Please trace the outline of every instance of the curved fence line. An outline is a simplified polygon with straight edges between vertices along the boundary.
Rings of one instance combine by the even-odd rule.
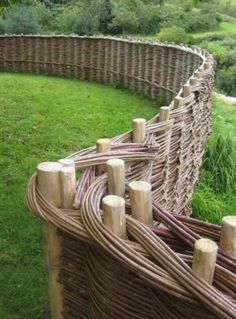
[[[189,206],[194,185],[198,177],[206,142],[211,130],[211,99],[214,74],[214,62],[212,56],[198,49],[154,42],[106,37],[26,36],[0,36],[0,70],[10,70],[67,76],[107,83],[115,83],[140,93],[165,105],[154,118],[146,122],[140,119],[134,121],[133,130],[109,140],[98,141],[98,146],[79,151],[59,163],[46,163],[39,165],[37,173],[30,180],[26,198],[26,205],[45,220],[46,261],[48,266],[50,299],[53,318],[189,318],[236,318],[235,292],[235,262],[226,254],[218,252],[213,286],[196,277],[189,266],[193,260],[192,252],[195,243],[204,235],[219,242],[221,228],[183,216],[190,213]],[[107,217],[113,210],[104,204],[102,213],[100,204],[113,182],[104,170],[106,162],[112,159],[120,165],[113,188],[114,193],[120,192],[125,199],[125,215],[119,210],[120,218],[124,218],[126,227],[122,235]],[[135,191],[131,197],[131,186],[133,181],[142,181],[146,185],[141,196],[150,196],[147,185],[151,185],[153,224],[145,225],[140,218],[132,218],[135,204],[137,214],[143,214],[142,205],[146,200],[138,205],[134,201]],[[72,163],[84,172],[77,182],[72,202],[70,186],[75,183]]]

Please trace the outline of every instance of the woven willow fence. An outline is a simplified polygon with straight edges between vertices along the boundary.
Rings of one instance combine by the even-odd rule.
[[[236,277],[235,218],[229,217],[225,218],[222,226],[211,225],[188,217],[190,213],[189,205],[194,184],[197,180],[206,142],[211,130],[211,100],[214,72],[214,61],[208,53],[186,47],[134,40],[96,37],[32,36],[1,36],[0,41],[0,69],[67,76],[109,83],[115,82],[159,102],[163,101],[167,106],[162,107],[159,114],[147,122],[143,119],[134,119],[132,131],[113,138],[98,140],[97,146],[82,150],[58,162],[39,163],[37,171],[31,178],[26,196],[26,203],[30,210],[36,213],[43,219],[45,256],[47,265],[52,315],[53,319],[92,318],[131,318],[135,319],[148,318],[236,318]],[[84,171],[76,182],[75,168]]]

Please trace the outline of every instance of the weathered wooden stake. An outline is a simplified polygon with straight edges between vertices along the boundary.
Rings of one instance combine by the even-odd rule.
[[[227,216],[222,219],[222,224],[220,240],[220,248],[222,251],[224,253],[230,257],[232,258],[236,258],[236,216]]]
[[[43,222],[43,234],[44,250],[46,262],[48,278],[49,291],[49,295],[52,319],[63,319],[62,312],[63,301],[62,294],[63,286],[58,282],[58,278],[60,269],[61,245],[61,241],[56,228],[52,223],[48,222]],[[37,170],[37,184],[40,191],[49,202],[57,208],[61,206],[60,172],[62,168],[62,164],[55,162],[45,162],[38,165]]]
[[[183,96],[184,98],[189,96],[191,93],[191,85],[189,84],[185,84],[183,87]]]
[[[198,81],[198,79],[194,77],[190,78],[190,84],[192,85],[196,85]]]
[[[176,98],[175,96],[174,103],[174,108],[177,109],[183,107],[183,98],[179,96],[177,96]]]
[[[96,145],[96,149],[97,153],[101,153],[110,151],[111,147],[111,140],[107,138],[100,138],[102,139],[98,139]],[[98,165],[97,169],[97,173],[100,174],[106,171],[106,164],[100,164],[102,165]]]
[[[145,128],[146,120],[141,118],[138,118],[133,120],[133,124],[132,141],[135,143],[143,143],[145,139]]]
[[[67,209],[73,208],[74,196],[75,196],[76,188],[76,174],[75,167],[71,166],[66,166],[61,168],[60,174],[61,192],[61,207],[64,208],[69,208]]]
[[[107,161],[107,166],[108,186],[108,192],[109,194],[124,197],[125,193],[125,168],[124,161],[121,159],[111,159]]]
[[[121,197],[114,195],[109,195],[105,197],[104,197],[102,201],[103,207],[103,221],[106,226],[115,234],[119,237],[123,239],[127,239],[126,227],[125,206],[125,200]]]
[[[129,190],[131,205],[132,216],[136,219],[145,224],[151,225],[153,223],[152,204],[151,189],[151,185],[148,183],[144,181],[134,181],[129,184]]]
[[[159,121],[159,122],[168,121],[169,119],[170,110],[169,107],[164,107],[166,106],[160,108]]]
[[[197,71],[195,72],[194,73],[194,77],[199,78],[202,76],[202,72],[201,71]]]
[[[197,277],[202,279],[211,284],[213,283],[214,274],[218,247],[216,243],[214,241],[207,239],[202,238],[202,239],[197,240],[195,243],[193,260],[192,269],[193,272]]]

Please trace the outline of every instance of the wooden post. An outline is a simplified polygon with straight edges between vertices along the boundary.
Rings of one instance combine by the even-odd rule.
[[[61,319],[63,318],[62,314],[63,302],[62,294],[63,286],[58,282],[58,278],[60,269],[61,247],[61,240],[58,234],[57,229],[52,223],[48,222],[43,222],[43,234],[44,250],[47,268],[48,281],[49,289],[49,296],[51,311],[51,315],[52,319]],[[38,165],[37,170],[37,184],[40,191],[49,202],[57,208],[61,206],[60,172],[62,165],[56,162],[45,162]]]
[[[191,93],[191,88],[190,84],[185,84],[183,87],[183,96],[184,98],[189,96]]]
[[[100,138],[102,139],[98,139],[96,145],[96,149],[97,153],[102,153],[110,151],[111,147],[111,143],[110,139],[106,138]],[[106,164],[102,164],[97,167],[97,173],[100,174],[106,171]]]
[[[61,164],[62,164],[63,167],[75,167],[75,163],[73,159],[65,158],[66,159],[61,159],[57,161]]]
[[[199,78],[202,76],[202,72],[201,71],[197,71],[194,73],[194,77]]]
[[[191,78],[190,79],[190,83],[192,86],[197,84],[198,80],[197,78],[193,77]]]
[[[105,197],[104,197],[102,201],[103,207],[103,221],[106,226],[115,234],[119,237],[123,239],[127,239],[126,227],[125,206],[125,200],[121,197],[114,195],[109,195]]]
[[[125,193],[125,170],[124,161],[120,159],[111,159],[107,161],[107,166],[108,186],[108,192],[109,194],[124,197]]]
[[[177,96],[176,98],[175,96],[174,103],[174,108],[177,109],[183,107],[183,98],[179,96]]]
[[[152,225],[153,221],[152,207],[151,186],[150,184],[144,181],[134,181],[129,184],[129,190],[131,205],[132,216],[136,219],[145,224]]]
[[[224,253],[230,257],[232,258],[236,258],[236,216],[227,216],[222,219],[222,224],[220,240],[220,248],[222,251]]]
[[[141,118],[138,118],[133,120],[133,128],[132,137],[133,143],[143,143],[145,139],[145,128],[146,120]]]
[[[159,122],[168,121],[169,119],[170,110],[169,107],[161,107],[160,110],[159,118]]]
[[[202,239],[197,240],[195,243],[193,260],[192,269],[193,272],[197,277],[202,279],[211,284],[213,283],[214,274],[218,247],[216,243],[214,241],[207,239],[202,238]]]
[[[75,167],[71,166],[66,166],[61,168],[60,174],[61,194],[61,207],[64,208],[69,208],[67,209],[73,208],[74,198],[76,190],[76,174]]]

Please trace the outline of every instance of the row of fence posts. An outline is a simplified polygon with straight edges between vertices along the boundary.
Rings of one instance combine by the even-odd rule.
[[[73,209],[73,205],[76,188],[76,175],[75,164],[72,159],[63,159],[56,162],[45,162],[38,165],[37,170],[37,185],[39,190],[50,204],[57,208]],[[111,230],[114,234],[123,239],[127,238],[125,211],[125,162],[121,159],[109,159],[106,164],[100,164],[97,168],[98,173],[107,172],[108,190],[108,195],[102,199],[103,215],[103,222],[106,227]],[[44,250],[47,268],[51,314],[52,319],[62,319],[63,301],[62,293],[63,287],[58,281],[59,274],[61,263],[61,239],[58,233],[57,227],[50,222],[43,222],[43,230]],[[212,284],[213,280],[218,248],[217,244],[213,240],[203,238],[196,241],[194,249],[192,268],[193,273],[198,277]],[[134,181],[128,184],[132,217],[145,224],[149,225],[153,225],[151,185],[143,181]],[[236,216],[228,216],[223,218],[220,240],[220,250],[232,258],[236,258]],[[196,72],[195,72],[189,83],[183,86],[182,96],[176,97],[174,101],[174,109],[183,107],[183,99],[187,97],[191,94],[191,85],[195,85],[202,74],[203,70],[209,68],[210,64],[207,62]],[[143,143],[146,136],[145,129],[146,119],[133,119],[132,141],[135,143]],[[104,153],[111,150],[111,141],[105,137],[97,141],[96,148],[97,153]],[[169,107],[160,107],[159,122],[169,121],[170,111]]]

